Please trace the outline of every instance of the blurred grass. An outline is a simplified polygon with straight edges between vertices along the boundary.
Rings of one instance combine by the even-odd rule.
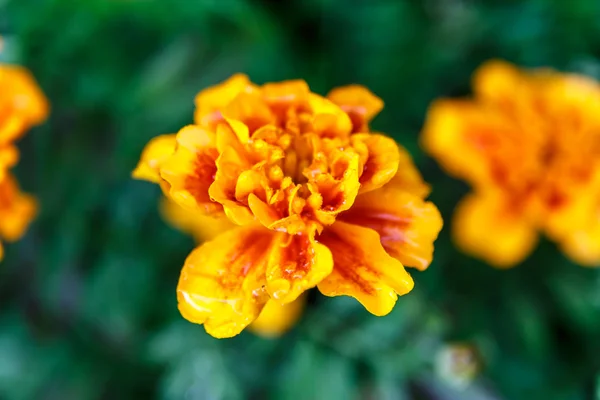
[[[598,390],[600,357],[600,272],[568,263],[552,244],[545,242],[527,262],[512,271],[498,271],[455,251],[446,227],[436,245],[436,258],[428,272],[415,273],[416,291],[399,300],[396,309],[384,319],[371,316],[352,299],[314,297],[298,327],[280,340],[265,340],[246,333],[230,340],[216,341],[178,315],[174,293],[180,267],[194,242],[166,226],[157,215],[158,187],[129,179],[144,144],[153,136],[174,131],[192,120],[194,93],[237,72],[245,72],[257,83],[295,78],[305,78],[314,90],[323,94],[335,86],[350,83],[365,84],[386,101],[386,107],[373,127],[388,133],[408,148],[434,190],[432,198],[447,219],[467,187],[443,174],[417,147],[418,134],[429,102],[437,97],[468,95],[470,74],[483,60],[500,57],[525,66],[551,66],[600,78],[600,2],[593,0],[468,1],[464,0],[391,1],[291,0],[286,2],[235,0],[212,1],[106,0],[0,0],[0,33],[7,41],[0,60],[22,64],[32,70],[52,103],[52,118],[20,142],[23,156],[17,172],[24,188],[40,198],[42,213],[23,240],[7,247],[7,256],[0,269],[0,398],[5,399],[227,399],[250,398],[303,399],[355,398],[368,399],[590,399]],[[435,354],[455,341],[476,345],[483,358],[483,373],[467,390],[457,390],[434,373]]]

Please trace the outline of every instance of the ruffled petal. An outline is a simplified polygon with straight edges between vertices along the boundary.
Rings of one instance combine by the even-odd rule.
[[[477,255],[495,267],[505,268],[512,267],[519,263],[529,255],[537,243],[538,235],[535,227],[525,216],[515,212],[500,195],[490,194],[470,194],[460,202],[455,211],[452,229],[457,245],[467,253]]]
[[[202,212],[185,209],[170,199],[165,197],[161,200],[160,207],[161,216],[172,226],[186,233],[191,234],[198,243],[200,243],[211,240],[220,234],[236,227],[224,214],[214,215],[207,215]]]
[[[331,138],[340,137],[346,137],[352,132],[352,123],[348,115],[337,105],[325,98],[313,93],[309,93],[309,104],[314,115],[312,118],[312,131],[322,137],[327,137]]]
[[[315,286],[331,273],[333,266],[333,262],[330,251],[324,245],[315,242],[311,235],[306,234],[298,235],[289,235],[285,233],[278,233],[269,259],[266,275],[267,283],[267,289],[272,298],[282,304],[289,303],[295,300],[305,291]]]
[[[209,195],[209,188],[214,181],[217,170],[216,162],[218,155],[214,133],[193,125],[182,128],[177,135],[177,150],[160,166],[160,175],[170,186],[169,197],[182,206],[191,210],[196,209],[208,214],[222,212],[222,206],[212,201]]]
[[[256,320],[250,325],[248,329],[258,335],[263,337],[270,338],[278,337],[284,334],[294,326],[301,316],[306,305],[306,294],[294,301],[283,305],[274,300],[269,300]]]
[[[349,209],[353,204],[360,188],[359,179],[359,158],[356,153],[348,151],[336,150],[329,157],[329,172],[324,173],[316,172],[316,168],[310,166],[305,173],[309,180],[308,188],[315,196],[314,204],[319,206],[313,211],[318,220],[325,225],[330,225],[334,221],[336,216],[341,212]],[[318,203],[316,196],[318,193],[319,199]]]
[[[195,249],[187,258],[183,267],[177,290],[179,309],[184,318],[192,322],[204,325],[207,332],[214,337],[222,338],[235,336],[256,319],[269,299],[266,289],[265,273],[267,266],[274,233],[260,227],[250,226],[236,228],[225,233]]]
[[[196,107],[194,115],[195,124],[207,129],[214,131],[219,123],[223,121],[222,111],[232,100],[242,92],[250,92],[256,89],[247,76],[243,74],[235,74],[232,77],[220,84],[210,87],[199,92],[195,99],[195,103]]]
[[[280,125],[286,119],[288,110],[293,109],[297,110],[307,108],[310,89],[304,80],[290,80],[287,81],[264,84],[261,88],[261,95],[264,100],[277,117]]]
[[[334,266],[332,273],[318,285],[319,290],[326,296],[334,296],[347,295],[355,298],[372,314],[380,316],[388,314],[392,309],[397,299],[397,295],[404,295],[412,290],[414,282],[401,263],[387,254],[381,245],[378,234],[370,229],[342,222],[336,222],[319,237],[319,241],[328,247],[333,256]]]
[[[176,139],[177,135],[173,134],[166,134],[151,139],[144,149],[139,162],[132,174],[133,178],[148,181],[155,183],[161,183],[163,180],[160,175],[160,167],[175,151],[177,143]]]
[[[353,133],[362,132],[369,132],[369,122],[384,108],[384,102],[365,87],[360,85],[348,85],[333,89],[326,97],[339,106],[342,110],[348,114],[353,124]]]
[[[31,196],[21,192],[15,179],[9,173],[0,183],[0,236],[9,241],[14,241],[20,239],[35,216],[37,212],[37,201]]]
[[[255,219],[247,205],[239,201],[236,197],[236,188],[239,178],[244,172],[248,171],[249,165],[242,154],[235,151],[234,147],[225,148],[216,161],[217,169],[214,182],[209,188],[208,193],[213,200],[223,205],[223,208],[227,216],[235,223],[239,225],[250,223]]]
[[[221,110],[223,115],[228,121],[233,120],[243,123],[251,133],[264,126],[275,122],[275,117],[266,103],[262,98],[259,93],[255,92],[249,93],[245,92],[241,92],[225,107]]]
[[[368,155],[366,160],[363,165],[359,180],[361,185],[359,193],[364,193],[381,187],[391,180],[397,174],[400,158],[400,154],[397,145],[393,139],[379,134],[356,134],[351,137],[351,142],[353,146],[364,145],[368,151]]]
[[[269,180],[256,170],[251,160],[251,155],[245,145],[249,139],[249,131],[247,126],[239,121],[232,119],[227,119],[227,125],[221,124],[217,132],[217,144],[220,154],[216,161],[217,169],[214,182],[209,189],[209,194],[212,199],[223,205],[226,215],[235,223],[241,225],[254,222],[255,218],[248,206],[248,196],[255,191],[266,190]]]
[[[372,229],[379,234],[381,243],[388,254],[398,259],[403,265],[413,267],[422,270],[426,269],[432,261],[434,248],[433,244],[442,227],[443,223],[440,213],[432,203],[425,201],[420,197],[392,186],[385,187],[358,196],[352,208],[338,217],[339,220]]]
[[[249,208],[256,217],[258,221],[266,227],[271,228],[272,224],[276,222],[281,216],[270,206],[266,202],[261,199],[251,190],[247,196]]]

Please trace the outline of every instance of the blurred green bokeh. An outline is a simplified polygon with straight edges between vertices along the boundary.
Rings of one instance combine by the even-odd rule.
[[[303,77],[315,91],[324,94],[332,87],[353,82],[366,85],[386,101],[386,108],[373,124],[407,147],[434,189],[432,197],[447,221],[457,201],[469,188],[447,176],[416,145],[428,104],[436,97],[468,95],[470,75],[478,65],[489,58],[502,58],[526,66],[549,66],[600,78],[600,2],[596,0],[479,0],[362,1],[322,0],[254,1],[246,0],[0,0],[0,33],[6,41],[0,61],[23,64],[32,70],[53,105],[50,120],[21,140],[22,160],[17,170],[23,188],[39,197],[42,213],[21,242],[7,246],[7,257],[0,267],[0,399],[312,399],[598,399],[600,395],[600,271],[578,267],[568,261],[547,241],[522,265],[510,271],[497,271],[454,250],[446,227],[437,242],[435,262],[425,273],[414,272],[416,290],[401,299],[389,317],[373,317],[351,298],[327,298],[315,294],[298,327],[279,340],[265,340],[246,332],[230,340],[215,340],[180,317],[176,307],[175,289],[182,262],[194,245],[191,239],[166,226],[157,214],[158,186],[129,179],[143,146],[155,135],[172,132],[192,121],[194,93],[237,72],[245,72],[257,83]],[[439,371],[438,356],[458,343],[473,345],[483,372],[463,388]]]

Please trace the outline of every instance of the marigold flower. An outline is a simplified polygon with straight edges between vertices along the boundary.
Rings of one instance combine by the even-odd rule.
[[[216,337],[232,337],[254,321],[269,302],[282,306],[293,302],[315,285],[326,296],[348,295],[356,298],[374,315],[384,315],[390,312],[398,296],[408,293],[414,284],[404,265],[424,269],[431,263],[434,241],[443,223],[435,206],[424,200],[429,191],[407,153],[391,139],[381,134],[370,132],[368,124],[382,107],[382,101],[361,85],[334,89],[327,99],[311,92],[304,81],[289,81],[256,86],[244,75],[238,74],[221,84],[200,92],[196,98],[195,124],[185,127],[175,135],[167,135],[150,141],[133,176],[160,184],[167,197],[191,213],[227,219],[235,226],[193,250],[185,262],[177,290],[180,311],[187,320],[204,325],[208,333]]]
[[[454,216],[453,233],[456,241],[465,251],[480,257],[497,267],[510,267],[522,261],[535,247],[539,233],[543,233],[558,243],[567,256],[584,265],[600,266],[600,85],[587,77],[560,73],[547,69],[523,71],[505,62],[491,61],[482,66],[474,75],[474,98],[462,100],[440,100],[431,105],[422,138],[423,147],[437,159],[446,171],[469,182],[474,190],[459,205]]]

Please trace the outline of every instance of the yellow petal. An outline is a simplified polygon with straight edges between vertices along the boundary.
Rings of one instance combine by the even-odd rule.
[[[266,289],[265,273],[273,237],[273,233],[261,227],[247,226],[236,228],[226,232],[197,248],[189,255],[183,267],[177,290],[179,309],[182,315],[191,322],[203,324],[207,332],[214,337],[222,338],[235,336],[256,319],[269,298]]]
[[[268,301],[257,319],[249,326],[249,330],[260,336],[267,338],[279,337],[288,331],[294,326],[301,316],[306,304],[307,295],[303,295],[293,302],[282,305],[273,299]]]
[[[162,198],[160,205],[160,212],[164,219],[172,226],[186,233],[191,234],[198,243],[201,243],[212,239],[220,234],[229,230],[237,226],[222,214],[218,215],[207,215],[201,212],[186,209],[168,198]]]
[[[253,214],[260,223],[264,226],[268,228],[273,229],[275,223],[281,219],[280,215],[271,207],[252,192],[248,197],[248,203],[249,207]]]
[[[268,188],[269,180],[262,171],[252,169],[241,172],[236,182],[234,196],[238,201],[247,202],[250,194],[256,195],[259,194],[261,198],[266,198],[266,191]]]
[[[364,144],[368,150],[368,156],[359,179],[361,185],[359,193],[364,193],[381,187],[391,180],[397,174],[400,158],[400,154],[397,145],[393,139],[379,134],[356,134],[351,137],[351,142],[354,146],[358,142]]]
[[[230,159],[229,162],[234,162],[241,165],[245,168],[249,168],[251,166],[246,149],[244,145],[249,140],[249,132],[247,127],[239,121],[233,120],[229,120],[226,124],[224,123],[219,125],[216,132],[216,146],[219,154],[229,151],[231,155],[235,155],[236,160]]]
[[[147,144],[142,153],[141,158],[132,175],[135,179],[146,180],[155,183],[159,183],[163,180],[160,176],[160,167],[175,151],[177,141],[176,140],[176,134],[170,134],[166,135],[162,135],[154,138]]]
[[[358,196],[352,208],[338,217],[340,220],[372,229],[379,234],[381,243],[388,254],[398,259],[403,265],[413,267],[422,270],[426,269],[432,261],[434,248],[433,244],[439,233],[443,224],[441,216],[435,205],[430,202],[426,202],[418,196],[393,186],[386,185],[382,188]]]
[[[347,295],[355,298],[372,314],[380,316],[388,314],[392,310],[398,295],[404,295],[412,290],[414,282],[401,263],[387,254],[381,245],[378,234],[370,229],[342,222],[337,222],[331,226],[319,237],[319,241],[328,247],[333,256],[334,266],[332,273],[318,285],[319,290],[326,296],[334,296]]]
[[[292,235],[301,234],[309,232],[314,232],[319,229],[320,225],[314,221],[305,219],[301,214],[293,214],[282,218],[280,213],[277,213],[272,206],[270,206],[253,194],[251,194],[248,199],[249,206],[258,221],[267,228]]]
[[[214,181],[217,170],[216,161],[218,154],[215,141],[215,134],[199,127],[191,125],[181,129],[177,135],[177,147],[174,153],[165,161],[161,164],[160,171],[161,176],[170,186],[169,197],[186,209],[203,211],[205,214],[218,213],[222,211],[222,206],[212,201],[209,195],[209,188]]]
[[[365,87],[360,85],[348,85],[333,89],[326,97],[339,106],[342,110],[348,114],[353,123],[353,132],[369,132],[368,124],[383,108],[384,102]]]
[[[247,76],[243,74],[236,74],[222,83],[203,90],[196,96],[195,101],[196,109],[194,115],[195,124],[210,130],[214,130],[223,119],[222,111],[240,92],[250,92],[256,88],[249,80]]]
[[[360,186],[359,181],[359,158],[357,154],[351,151],[343,150],[337,150],[330,154],[329,173],[322,173],[310,166],[306,170],[304,174],[309,180],[309,188],[312,192],[320,194],[323,202],[319,202],[320,209],[315,210],[315,214],[321,222],[325,223],[329,220],[328,216],[334,217],[341,212],[349,209],[352,205],[359,191]]]
[[[514,266],[524,260],[532,251],[537,243],[538,237],[537,231],[531,222],[527,221],[526,216],[514,213],[500,195],[492,194],[470,194],[460,202],[455,211],[453,223],[453,236],[458,246],[468,253],[483,259],[492,265],[501,268],[506,268]]]
[[[273,248],[269,258],[267,269],[267,289],[272,298],[282,304],[289,303],[295,300],[305,291],[315,286],[331,273],[333,265],[330,251],[323,245],[315,242],[311,235],[307,234],[295,235],[289,235],[285,233],[278,233],[274,242]]]
[[[310,90],[305,81],[301,80],[290,80],[287,81],[264,84],[261,88],[261,94],[266,103],[282,117],[287,109],[293,106],[304,106],[307,104]]]
[[[247,128],[250,134],[263,126],[275,122],[275,118],[267,104],[263,100],[257,92],[251,93],[242,92],[235,97],[227,106],[222,109],[222,114],[231,125],[231,119],[244,124]],[[236,128],[232,126],[235,130]]]
[[[248,142],[250,135],[248,127],[242,122],[232,118],[226,118],[226,121],[237,139],[238,143],[242,145]],[[219,149],[220,151],[224,151],[220,146]],[[218,142],[220,138],[217,138]]]
[[[338,106],[329,100],[314,93],[309,93],[309,103],[314,115],[312,123],[314,132],[315,133],[322,137],[346,137],[352,132],[352,122],[346,113]]]
[[[236,188],[239,177],[250,168],[248,163],[244,155],[240,155],[232,146],[224,149],[216,160],[217,170],[214,176],[214,182],[210,187],[208,191],[210,198],[222,205],[227,216],[235,223],[239,225],[244,225],[253,222],[255,218],[246,204],[240,202],[236,197]]]

